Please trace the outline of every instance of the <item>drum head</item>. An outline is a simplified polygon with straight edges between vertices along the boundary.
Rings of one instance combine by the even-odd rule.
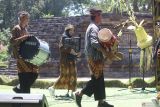
[[[113,34],[110,29],[105,28],[101,29],[98,33],[98,37],[101,42],[107,42],[112,38]]]
[[[38,53],[39,49],[37,48],[41,45],[40,44],[37,38],[33,36],[30,37],[23,41],[20,45],[19,53],[22,58],[27,59],[31,59]]]

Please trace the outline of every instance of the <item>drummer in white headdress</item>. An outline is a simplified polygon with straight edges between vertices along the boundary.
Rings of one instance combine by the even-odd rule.
[[[59,77],[53,86],[49,87],[49,90],[52,95],[55,95],[55,89],[67,89],[67,94],[64,96],[68,97],[73,97],[73,93],[76,89],[77,81],[77,72],[76,61],[77,57],[80,57],[80,52],[76,52],[73,48],[75,44],[70,45],[70,42],[67,46],[66,44],[67,44],[65,40],[66,39],[67,39],[71,40],[75,35],[75,27],[71,24],[69,24],[65,27],[64,32],[61,39],[59,44],[60,56],[60,75]],[[71,91],[71,96],[70,96],[69,91]]]

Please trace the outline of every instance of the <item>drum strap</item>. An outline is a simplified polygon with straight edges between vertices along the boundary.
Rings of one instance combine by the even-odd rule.
[[[18,53],[17,49],[19,47],[16,47],[15,49],[14,47],[13,53],[15,58],[17,58],[21,67],[23,67],[25,70],[30,71],[30,70],[26,65],[26,64],[21,57],[20,59]]]
[[[26,63],[22,60],[24,59],[18,59],[20,62],[20,66],[22,67],[29,72],[30,70],[28,66],[26,66]]]

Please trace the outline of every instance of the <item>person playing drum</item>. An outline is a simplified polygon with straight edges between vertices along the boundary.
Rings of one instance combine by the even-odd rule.
[[[94,94],[94,99],[99,102],[97,107],[114,107],[114,106],[109,104],[106,102],[105,101],[106,96],[105,93],[105,88],[104,77],[103,73],[104,61],[108,54],[108,53],[104,47],[103,48],[100,42],[99,43],[98,34],[99,30],[98,26],[101,22],[102,15],[101,17],[102,11],[99,9],[95,8],[91,8],[90,10],[90,14],[91,22],[88,27],[86,31],[85,40],[85,52],[87,59],[90,71],[91,77],[91,79],[81,91],[75,93],[76,103],[78,107],[81,107],[81,101],[82,97],[84,94],[90,97]]]
[[[13,49],[13,56],[17,61],[18,76],[19,80],[19,85],[17,85],[17,86],[13,88],[13,91],[17,93],[30,93],[30,88],[33,83],[34,83],[38,76],[39,67],[30,63],[25,61],[19,54],[20,43],[29,37],[30,37],[29,32],[28,34],[27,28],[29,21],[29,17],[30,17],[29,13],[25,11],[21,11],[20,13],[19,11],[19,15],[18,20],[19,18],[19,24],[13,27],[12,32],[12,36],[10,40],[11,45]]]
[[[80,52],[76,52],[76,49],[73,48],[75,44],[72,44],[72,41],[70,40],[74,39],[74,29],[75,29],[73,25],[72,24],[68,24],[65,28],[65,30],[63,34],[59,44],[60,54],[60,75],[58,79],[53,86],[49,87],[49,92],[50,90],[51,95],[55,96],[55,92],[54,94],[55,89],[67,89],[68,91],[66,95],[64,96],[66,97],[70,97],[69,94],[69,90],[73,91],[71,93],[71,97],[73,97],[73,93],[76,89],[77,81],[77,73],[76,60],[79,56],[80,58],[81,53]]]

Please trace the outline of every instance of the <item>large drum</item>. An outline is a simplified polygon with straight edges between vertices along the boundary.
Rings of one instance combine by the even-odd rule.
[[[50,53],[49,46],[47,42],[41,40],[34,36],[31,36],[29,37],[20,44],[19,55],[28,62],[29,62],[35,65],[39,66],[46,62],[48,60]]]

